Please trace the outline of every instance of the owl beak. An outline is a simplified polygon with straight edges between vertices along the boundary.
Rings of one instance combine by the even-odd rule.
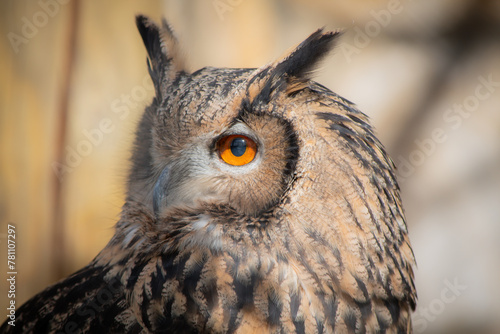
[[[170,176],[170,171],[168,167],[165,167],[161,173],[154,187],[153,194],[153,208],[155,216],[158,218],[160,213],[160,209],[166,205],[165,200],[166,202],[166,191]]]

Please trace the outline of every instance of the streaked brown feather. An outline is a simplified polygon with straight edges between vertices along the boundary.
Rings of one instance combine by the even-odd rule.
[[[407,233],[403,210],[392,162],[375,136],[367,118],[349,102],[309,79],[309,73],[331,46],[337,34],[318,31],[278,60],[258,69],[227,69],[205,68],[190,74],[183,67],[171,29],[165,23],[162,29],[146,18],[138,17],[138,25],[149,54],[151,74],[157,89],[157,96],[139,124],[130,177],[128,195],[114,237],[90,265],[34,297],[19,309],[18,327],[2,326],[2,332],[57,332],[74,323],[84,332],[99,331],[137,333],[411,333],[410,313],[417,303],[412,269],[414,259]],[[213,142],[236,126],[251,132],[261,146],[256,167],[234,170],[217,162]],[[109,297],[96,309],[92,306],[104,296]]]

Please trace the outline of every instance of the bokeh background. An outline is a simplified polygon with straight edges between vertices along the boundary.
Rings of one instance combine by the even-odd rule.
[[[133,132],[139,116],[152,97],[151,85],[146,70],[146,54],[134,23],[134,14],[144,13],[158,20],[164,15],[177,32],[192,69],[210,65],[229,67],[258,67],[273,59],[320,27],[345,30],[335,51],[317,72],[317,81],[357,104],[371,119],[381,140],[397,165],[411,239],[418,264],[416,279],[419,299],[414,324],[416,333],[500,333],[500,1],[473,0],[258,0],[150,1],[44,0],[36,1],[2,0],[0,4],[0,302],[1,317],[7,306],[7,223],[16,225],[17,272],[16,301],[18,306],[44,287],[88,263],[110,239],[124,199],[124,184]]]

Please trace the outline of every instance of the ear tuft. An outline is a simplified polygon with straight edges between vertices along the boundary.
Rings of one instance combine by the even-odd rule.
[[[162,100],[162,94],[170,81],[180,73],[184,71],[184,67],[183,58],[180,53],[180,48],[172,30],[164,19],[162,21],[162,27],[157,26],[154,21],[147,17],[142,15],[136,15],[136,24],[145,46],[148,53],[148,64],[149,72],[155,87],[157,99]]]
[[[311,73],[332,48],[336,39],[342,34],[339,32],[328,32],[324,33],[323,29],[319,29],[297,46],[293,48],[277,60],[257,70],[249,81],[248,89],[248,96],[253,103],[261,102],[265,103],[269,102],[272,92],[284,89],[287,95],[291,95],[308,86],[307,81],[310,79]]]
[[[339,38],[341,34],[340,32],[328,32],[324,33],[322,29],[318,29],[305,40],[296,47],[276,61],[275,64],[274,69],[271,70],[274,76],[279,76],[286,75],[290,77],[295,77],[299,79],[309,79],[310,74],[318,64],[328,53],[332,48],[335,40]]]

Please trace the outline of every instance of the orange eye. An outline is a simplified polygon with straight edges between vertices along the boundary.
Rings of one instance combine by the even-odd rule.
[[[222,160],[228,164],[235,166],[241,166],[247,164],[252,161],[255,157],[257,149],[257,145],[254,141],[247,137],[242,135],[230,135],[220,139],[217,144],[217,148],[219,155]]]

